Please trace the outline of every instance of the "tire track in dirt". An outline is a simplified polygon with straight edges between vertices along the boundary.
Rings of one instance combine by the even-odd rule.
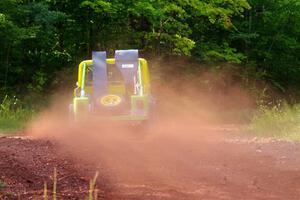
[[[300,172],[299,168],[291,167],[291,165],[295,166],[296,161],[300,167],[300,159],[295,160],[278,165],[278,161],[282,155],[277,155],[278,151],[286,151],[281,145],[275,144],[265,144],[266,149],[261,150],[260,145],[250,144],[240,144],[222,141],[209,143],[210,142],[199,143],[201,147],[190,147],[184,146],[180,147],[180,141],[176,141],[177,151],[171,153],[177,157],[177,162],[174,158],[170,158],[170,154],[158,148],[156,155],[166,161],[160,163],[159,166],[151,165],[152,170],[157,170],[161,167],[163,167],[161,174],[168,174],[168,179],[163,181],[158,179],[152,181],[148,178],[138,183],[131,183],[126,179],[127,186],[121,185],[118,193],[111,195],[116,199],[140,199],[146,196],[150,199],[224,199],[228,200],[237,199],[243,199],[247,200],[258,199],[271,199],[278,200],[295,199],[300,199]],[[133,185],[140,185],[139,189],[135,188],[136,194],[129,187]],[[299,155],[300,151],[292,153]],[[289,158],[289,153],[285,155]]]

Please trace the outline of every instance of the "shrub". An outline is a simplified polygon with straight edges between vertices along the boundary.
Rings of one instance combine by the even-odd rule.
[[[278,103],[277,105],[270,108],[266,106],[261,106],[259,112],[253,119],[250,125],[250,132],[254,134],[259,136],[263,136],[281,138],[295,140],[300,140],[300,105],[291,106],[286,103]]]
[[[6,132],[15,131],[24,128],[25,123],[32,117],[34,112],[32,110],[24,108],[16,97],[10,97],[6,95],[0,102],[0,131],[2,132]]]

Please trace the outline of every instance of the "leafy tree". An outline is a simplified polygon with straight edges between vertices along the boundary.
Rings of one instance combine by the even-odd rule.
[[[282,92],[286,92],[290,88],[297,88],[299,91],[300,79],[300,64],[299,60],[300,50],[300,0],[269,0],[265,1],[259,0],[250,0],[252,9],[245,13],[246,19],[236,23],[238,31],[232,35],[233,40],[235,40],[235,45],[240,52],[244,52],[248,57],[248,63],[256,66],[257,71],[263,72],[263,78],[272,84],[276,88]]]
[[[60,50],[57,35],[57,30],[54,25],[65,19],[65,15],[59,12],[49,10],[46,4],[42,3],[29,2],[25,3],[21,1],[13,0],[3,0],[0,5],[1,19],[1,42],[5,48],[0,52],[1,58],[0,68],[2,77],[1,80],[4,85],[4,92],[9,92],[9,86],[16,93],[28,90],[31,91],[42,91],[49,82],[53,76],[55,71],[60,69],[63,63],[67,61],[68,57],[62,48]]]

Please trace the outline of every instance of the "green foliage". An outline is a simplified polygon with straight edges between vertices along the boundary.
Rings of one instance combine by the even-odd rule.
[[[250,128],[251,133],[256,135],[261,136],[267,137],[265,136],[280,138],[295,140],[300,140],[300,106],[298,105],[294,106],[290,106],[286,103],[280,104],[279,104],[270,108],[266,106],[261,106],[260,111],[254,118],[251,123]]]
[[[270,83],[281,92],[284,93],[293,88],[293,93],[299,95],[299,87],[296,85],[300,85],[300,62],[299,58],[300,52],[300,0],[269,0],[265,1],[259,0],[252,0],[251,3],[252,9],[247,11],[244,19],[240,19],[235,22],[237,30],[232,36],[238,50],[239,51],[247,55],[248,59],[255,63],[257,71],[261,71],[265,72],[264,79]]]
[[[0,190],[6,187],[6,183],[4,183],[4,182],[0,180]]]
[[[237,53],[237,50],[233,48],[229,47],[228,43],[225,43],[221,46],[219,46],[215,45],[212,49],[212,46],[207,46],[203,45],[202,48],[206,50],[205,53],[205,55],[203,55],[203,59],[207,61],[212,61],[216,62],[221,60],[233,63],[241,64],[246,58],[246,56],[245,55],[241,53]]]
[[[33,116],[34,112],[31,110],[23,108],[20,103],[18,99],[15,97],[11,97],[5,96],[0,103],[0,132],[9,132],[17,130],[24,128],[25,123]]]
[[[23,1],[7,0],[3,0],[0,4],[0,28],[0,42],[2,46],[0,53],[0,84],[2,85],[0,94],[4,95],[5,93],[36,92],[42,91],[51,80],[57,70],[61,69],[63,64],[67,62],[67,56],[63,56],[67,53],[55,42],[59,36],[56,26],[64,21],[66,16],[63,13],[55,11],[50,11],[45,3],[41,2],[32,2],[24,3]]]
[[[111,55],[115,49],[140,49],[141,55],[167,60],[174,57],[189,58],[202,63],[209,63],[213,71],[215,65],[221,62],[226,63],[240,64],[239,79],[243,85],[253,91],[258,90],[255,83],[262,80],[266,85],[270,85],[291,101],[300,97],[300,36],[300,0],[187,0],[126,0],[60,0],[25,0],[0,0],[0,95],[3,99],[5,94],[24,96],[42,96],[52,90],[55,77],[62,71],[67,71],[77,65],[81,60],[90,58],[92,50],[105,50]],[[256,93],[270,95],[264,88]],[[184,71],[189,73],[193,70],[187,64]]]

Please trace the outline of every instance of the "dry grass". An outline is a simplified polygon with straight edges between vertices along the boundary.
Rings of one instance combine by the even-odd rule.
[[[99,191],[96,187],[96,186],[97,179],[99,174],[98,170],[95,174],[95,176],[90,181],[88,193],[88,197],[85,198],[85,200],[97,200],[98,198],[98,191]],[[52,200],[57,200],[57,170],[58,169],[54,168],[53,179],[53,185],[52,196]],[[43,195],[43,199],[46,200],[50,200],[49,197],[47,185],[46,181],[44,184]]]

